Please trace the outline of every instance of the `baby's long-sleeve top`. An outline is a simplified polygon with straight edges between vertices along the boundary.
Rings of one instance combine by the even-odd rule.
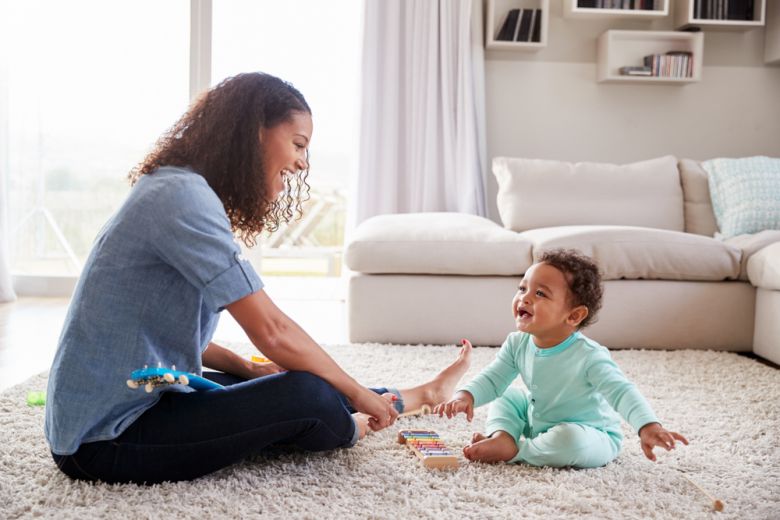
[[[651,407],[635,386],[626,377],[614,361],[605,347],[578,332],[574,333],[561,343],[553,347],[541,349],[536,346],[531,335],[515,331],[508,336],[493,362],[461,389],[472,393],[475,407],[486,404],[502,395],[519,374],[529,391],[528,425],[533,437],[560,423],[576,423],[588,425],[622,438],[619,414],[637,431],[647,424],[658,421]]]

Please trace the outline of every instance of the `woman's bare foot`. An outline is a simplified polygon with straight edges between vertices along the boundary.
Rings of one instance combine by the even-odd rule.
[[[463,340],[462,346],[455,361],[440,372],[430,381],[422,385],[409,389],[399,390],[404,403],[405,412],[421,409],[423,405],[429,405],[429,412],[435,405],[447,400],[451,397],[458,383],[470,366],[471,362],[472,344],[467,340]]]
[[[480,433],[474,433],[471,443],[463,448],[463,453],[466,459],[476,462],[487,462],[491,463],[508,461],[515,457],[519,450],[513,438],[507,433],[503,431],[498,431],[487,437]]]

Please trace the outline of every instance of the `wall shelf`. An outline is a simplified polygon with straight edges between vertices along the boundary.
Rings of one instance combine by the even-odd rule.
[[[618,9],[587,7],[580,7],[580,0],[564,0],[563,15],[567,18],[594,19],[603,19],[607,18],[616,19],[655,19],[665,17],[669,15],[669,0],[655,0],[654,9],[650,10],[644,9]]]
[[[547,45],[548,29],[550,12],[549,7],[549,0],[488,0],[485,33],[485,49],[497,50],[534,52],[539,50]],[[541,24],[538,32],[540,37],[539,41],[506,41],[496,40],[499,32],[507,19],[509,12],[514,9],[539,9],[541,13]]]
[[[764,37],[764,60],[766,64],[775,65],[780,65],[780,2],[774,2],[766,7],[766,25]]]
[[[599,37],[597,45],[597,78],[598,82],[679,85],[700,81],[703,57],[703,32],[607,30]],[[640,76],[622,76],[619,71],[622,66],[642,66],[644,56],[655,54],[665,54],[670,51],[684,51],[692,53],[692,77]]]
[[[694,0],[675,0],[674,13],[675,27],[679,29],[686,29],[696,27],[702,30],[725,31],[744,31],[764,26],[766,17],[766,0],[754,0],[753,15],[753,20],[713,19],[712,17],[704,18],[699,17],[702,13],[700,9],[704,5]],[[700,2],[707,2],[707,0],[700,0]]]

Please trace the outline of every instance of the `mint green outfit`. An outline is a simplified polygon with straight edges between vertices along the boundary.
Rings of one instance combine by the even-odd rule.
[[[626,378],[605,347],[577,332],[556,346],[544,349],[537,348],[530,334],[515,332],[508,336],[493,362],[462,389],[473,395],[475,408],[491,402],[486,425],[486,434],[504,430],[515,439],[520,451],[510,462],[523,462],[536,466],[593,468],[605,465],[619,455],[622,442],[620,415],[637,431],[646,424],[658,421],[650,406],[634,385]],[[529,391],[509,386],[519,374]]]

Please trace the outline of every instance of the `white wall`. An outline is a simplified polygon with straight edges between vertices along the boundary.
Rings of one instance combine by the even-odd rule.
[[[596,83],[596,39],[605,29],[673,30],[672,16],[656,21],[564,19],[560,0],[550,0],[551,11],[548,46],[537,53],[490,51],[486,52],[487,158],[501,155],[574,161],[630,162],[667,154],[702,160],[720,156],[768,155],[780,157],[780,67],[764,65],[764,28],[741,32],[705,32],[702,81],[681,86]],[[495,178],[489,173],[488,184],[489,216],[497,221]]]

